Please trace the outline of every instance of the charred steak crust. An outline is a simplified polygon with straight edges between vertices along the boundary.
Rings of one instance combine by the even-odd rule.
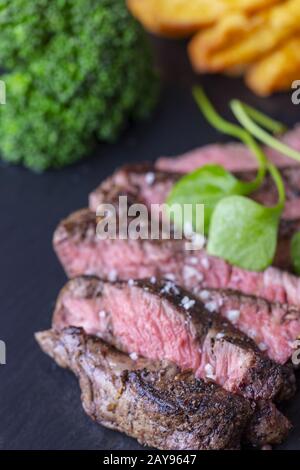
[[[279,444],[288,437],[289,431],[293,428],[287,419],[276,407],[273,402],[258,402],[257,405],[256,412],[247,428],[247,433],[244,435],[247,442],[254,446],[260,446],[262,442],[267,442],[274,445]]]
[[[122,308],[126,309],[127,298],[134,298],[138,305],[128,303],[130,310],[139,311],[142,321],[146,321],[143,316],[149,304],[153,310],[152,315],[154,315],[154,303],[160,313],[164,310],[168,322],[165,327],[163,322],[161,328],[171,328],[182,333],[180,338],[174,338],[174,348],[179,351],[155,349],[154,348],[151,359],[166,359],[176,363],[181,367],[193,368],[197,376],[206,378],[204,359],[206,356],[208,363],[214,361],[214,373],[207,376],[212,379],[211,375],[215,375],[214,380],[229,390],[255,400],[266,400],[290,397],[295,391],[294,376],[288,377],[284,368],[269,359],[260,351],[252,340],[214,312],[208,312],[201,301],[183,289],[168,281],[158,281],[140,280],[132,282],[118,281],[114,283],[100,280],[95,277],[79,277],[68,282],[59,296],[53,318],[53,326],[59,328],[72,325],[85,327],[88,333],[103,334],[106,340],[115,342],[116,346],[129,353],[133,352],[132,348],[133,336],[135,342],[141,350],[135,352],[148,357],[149,351],[146,344],[140,344],[138,335],[143,333],[136,329],[131,319],[126,321],[126,313],[122,316],[121,325],[117,326],[118,317],[116,303],[111,304],[109,299],[113,298],[115,303],[119,301]],[[100,299],[100,304],[92,304],[93,311],[91,318],[82,318],[81,313],[76,312],[77,306],[70,311],[69,299]],[[97,309],[102,302],[104,306],[116,310],[108,312],[108,317],[104,323],[99,319]],[[165,340],[155,328],[148,332],[148,340],[158,344]],[[191,305],[187,310],[182,300],[187,298]],[[124,327],[132,330],[130,339],[124,332]],[[188,343],[190,349],[186,350],[180,345]],[[226,355],[230,355],[231,362],[227,362]],[[170,357],[159,357],[167,353]],[[162,317],[156,321],[162,322]],[[239,361],[241,369],[239,373]],[[226,371],[224,376],[224,366]]]
[[[194,378],[192,374],[183,374],[174,366],[148,362],[149,367],[145,367],[145,361],[141,363],[133,361],[123,354],[110,347],[98,338],[87,336],[81,329],[68,328],[59,332],[52,330],[36,334],[36,338],[44,352],[51,356],[59,365],[70,369],[78,376],[81,388],[83,407],[88,415],[98,422],[110,428],[118,430],[138,439],[141,444],[161,449],[180,450],[204,450],[235,449],[239,448],[240,438],[252,414],[252,409],[248,402],[241,397],[230,394],[214,384],[207,384]]]

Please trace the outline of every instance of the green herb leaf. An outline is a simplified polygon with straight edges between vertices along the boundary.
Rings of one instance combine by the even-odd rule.
[[[259,271],[263,270],[271,264],[276,251],[278,228],[281,211],[281,208],[267,208],[243,196],[229,196],[220,201],[216,207],[211,220],[209,238],[207,250],[212,255],[220,257],[226,260],[232,264],[251,271]]]
[[[299,276],[300,274],[300,232],[298,232],[294,234],[294,235],[291,242],[291,255],[292,263],[295,271]]]
[[[211,217],[216,206],[220,200],[227,196],[237,194],[241,195],[249,193],[249,185],[240,181],[222,167],[218,165],[206,165],[184,176],[174,185],[167,199],[167,204],[171,207],[172,205],[179,204],[182,206],[185,204],[191,204],[193,208],[192,213],[188,214],[184,212],[184,218],[183,223],[192,226],[194,231],[200,231],[196,224],[197,220],[196,213],[196,204],[204,204],[204,223],[205,233],[208,233]],[[175,212],[170,214],[175,224],[178,225],[182,222],[181,218],[177,220],[176,218],[178,214]]]
[[[202,88],[196,87],[193,91],[195,99],[207,120],[218,130],[239,139],[247,145],[257,160],[259,165],[257,176],[252,182],[248,183],[240,181],[219,165],[207,165],[184,177],[174,186],[167,200],[169,207],[179,207],[180,211],[169,212],[176,224],[188,224],[194,231],[198,231],[196,212],[197,204],[204,204],[205,232],[208,236],[208,245],[207,249],[210,254],[223,258],[232,264],[251,271],[262,271],[272,263],[276,250],[280,217],[285,204],[285,190],[282,178],[277,168],[268,161],[262,149],[249,132],[255,128],[257,122],[273,132],[283,131],[283,125],[260,112],[237,102],[232,102],[232,108],[236,117],[249,131],[225,120],[217,113],[205,94]],[[272,208],[263,206],[245,197],[259,187],[265,178],[266,169],[270,172],[278,191],[278,203]],[[193,208],[193,213],[182,211],[182,206],[186,204],[191,204]],[[182,222],[182,214],[185,218]]]

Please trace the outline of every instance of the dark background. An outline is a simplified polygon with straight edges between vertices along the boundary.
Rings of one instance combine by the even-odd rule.
[[[230,98],[239,97],[263,109],[268,113],[290,124],[299,120],[300,106],[292,105],[290,95],[286,94],[263,100],[252,95],[244,86],[241,80],[221,77],[206,77],[199,79],[193,75],[185,54],[185,44],[154,40],[153,44],[158,64],[163,76],[163,90],[158,108],[150,121],[132,125],[116,145],[99,145],[90,157],[73,167],[40,175],[31,173],[23,168],[0,166],[0,235],[1,239],[0,260],[0,338],[7,343],[7,364],[0,367],[0,449],[140,449],[136,441],[118,433],[105,429],[91,421],[84,413],[81,406],[79,389],[76,379],[69,373],[60,369],[40,351],[33,337],[34,332],[48,328],[55,299],[66,278],[53,252],[51,244],[52,234],[59,220],[78,208],[86,206],[88,193],[117,167],[126,162],[152,160],[163,155],[175,155],[198,146],[216,141],[226,140],[206,124],[191,97],[191,85],[200,80],[222,114],[228,115],[227,104]],[[300,392],[284,409],[295,425],[288,440],[281,448],[288,449],[300,449]]]

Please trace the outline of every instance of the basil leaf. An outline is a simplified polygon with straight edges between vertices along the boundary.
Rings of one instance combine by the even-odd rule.
[[[291,243],[291,257],[294,269],[297,274],[300,275],[300,232],[298,232],[293,235]]]
[[[207,250],[211,254],[223,258],[232,264],[250,271],[261,271],[268,267],[272,262],[276,251],[279,221],[281,213],[281,209],[268,208],[257,203],[243,196],[230,196],[220,201],[216,207],[212,217]]]
[[[170,206],[177,204],[181,205],[188,204],[192,204],[192,211],[189,215],[184,213],[184,218],[183,223],[192,226],[194,231],[198,231],[199,227],[196,226],[196,204],[204,204],[204,218],[205,234],[209,232],[210,221],[214,210],[219,201],[225,197],[231,195],[248,193],[249,185],[240,181],[229,172],[219,165],[206,165],[193,172],[182,177],[173,187],[167,199],[167,204]],[[176,213],[170,215],[176,225],[182,223],[181,218],[177,220]]]

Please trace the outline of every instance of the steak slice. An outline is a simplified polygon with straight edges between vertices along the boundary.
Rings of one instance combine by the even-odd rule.
[[[269,357],[280,364],[284,364],[288,362],[297,347],[297,340],[300,336],[300,313],[298,308],[285,304],[273,303],[257,297],[242,294],[236,291],[217,289],[202,289],[196,294],[205,304],[206,308],[221,315],[254,340],[260,350],[265,351]]]
[[[245,294],[261,297],[272,302],[286,303],[300,307],[300,278],[284,271],[271,267],[262,272],[251,272],[231,265],[223,259],[208,255],[204,249],[192,251],[186,250],[186,240],[165,240],[101,239],[96,236],[96,230],[97,224],[95,214],[86,208],[72,214],[60,223],[54,234],[53,243],[57,255],[69,277],[85,274],[90,275],[97,275],[103,278],[114,279],[144,278],[153,276],[169,278],[195,293],[204,288],[219,289],[233,289]]]
[[[216,163],[221,165],[231,171],[236,171],[253,170],[258,166],[250,151],[243,144],[235,143],[228,143],[226,144],[218,144],[208,145],[191,151],[179,157],[161,158],[156,162],[156,166],[159,170],[186,173],[190,172],[208,163]],[[300,163],[281,154],[277,151],[269,148],[265,148],[268,157],[277,167],[290,166],[296,166]],[[300,125],[296,125],[294,129],[290,130],[281,137],[282,141],[296,150],[300,151]]]
[[[239,448],[241,435],[252,413],[252,409],[249,403],[241,397],[230,394],[214,384],[195,379],[191,373],[181,373],[176,366],[152,363],[144,360],[134,361],[124,354],[107,345],[99,338],[88,336],[80,329],[69,328],[59,332],[51,330],[35,334],[36,338],[44,352],[53,358],[57,364],[74,372],[80,381],[82,403],[85,411],[91,418],[109,428],[123,432],[137,439],[141,444],[168,450],[206,450],[235,449]]]
[[[166,200],[169,193],[173,186],[183,175],[179,173],[160,171],[151,164],[145,163],[126,165],[117,170],[113,175],[98,186],[89,196],[89,205],[90,209],[96,212],[98,205],[105,201],[105,200],[113,188],[121,188],[126,191],[136,195],[136,198],[145,203],[149,207],[153,204],[163,204]],[[294,221],[295,226],[294,230],[300,229],[300,165],[295,166],[288,166],[280,169],[286,192],[286,206],[282,217],[284,221]],[[271,176],[268,173],[264,182],[260,189],[250,196],[258,202],[268,206],[276,205],[278,199],[278,195],[276,187]],[[237,172],[235,176],[244,181],[250,181],[255,179],[256,172],[251,171]]]
[[[157,205],[165,203],[167,196],[173,185],[177,182],[181,175],[173,173],[168,173],[155,170],[152,165],[144,164],[137,165],[127,165],[116,171],[113,176],[104,181],[100,186],[90,194],[89,201],[90,209],[96,212],[97,208],[101,204],[113,199],[118,203],[118,196],[127,194],[133,202],[137,202],[145,204],[149,209]],[[295,232],[300,231],[300,165],[297,167],[282,168],[281,172],[284,182],[286,190],[287,200],[285,210],[279,228],[279,233],[277,251],[273,264],[283,269],[290,269],[291,265],[290,254],[290,245],[291,239]],[[267,176],[263,185],[257,192],[252,195],[253,199],[268,206],[276,205],[278,199],[277,190],[270,176]],[[247,172],[236,175],[247,182],[255,178],[255,173],[251,172]]]
[[[183,370],[192,370],[197,377],[214,381],[230,392],[237,393],[247,398],[257,400],[269,400],[291,396],[294,391],[294,377],[291,371],[288,378],[284,368],[267,358],[256,346],[254,342],[218,315],[205,309],[204,304],[170,281],[122,281],[113,283],[96,278],[80,277],[69,282],[59,296],[53,318],[53,327],[61,329],[70,325],[84,328],[87,333],[99,335],[105,340],[128,353],[138,354],[153,360],[167,360],[177,365]]]

